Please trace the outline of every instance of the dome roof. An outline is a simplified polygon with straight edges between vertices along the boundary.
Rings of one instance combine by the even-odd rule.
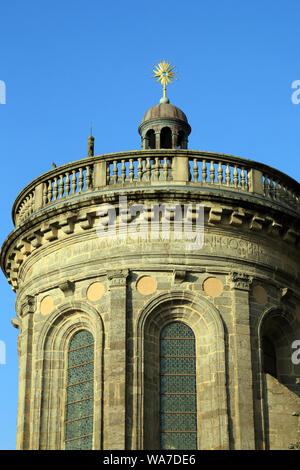
[[[164,118],[168,118],[180,120],[185,122],[188,123],[188,121],[186,115],[177,107],[169,103],[161,103],[154,106],[147,110],[142,120],[142,124],[147,121],[154,119]]]

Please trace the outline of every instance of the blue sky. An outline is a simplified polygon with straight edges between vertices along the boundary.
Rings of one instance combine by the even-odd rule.
[[[19,191],[34,178],[52,168],[52,161],[59,165],[85,157],[91,120],[95,139],[95,153],[100,154],[141,148],[137,128],[146,110],[160,101],[161,89],[151,78],[153,65],[164,58],[177,65],[178,81],[168,87],[170,102],[181,108],[187,114],[192,130],[188,148],[238,155],[271,165],[300,181],[299,150],[300,105],[292,104],[292,81],[300,79],[299,60],[299,33],[300,5],[299,1],[267,0],[191,0],[113,1],[80,0],[24,1],[11,0],[0,5],[0,79],[6,83],[6,104],[0,104],[0,152],[2,169],[0,207],[2,216],[0,238],[1,244],[13,228],[11,220],[11,207]],[[0,340],[6,343],[6,365],[0,363],[0,449],[15,449],[18,373],[17,352],[17,332],[9,321],[14,315],[15,295],[2,274],[0,281],[2,308],[0,319]]]

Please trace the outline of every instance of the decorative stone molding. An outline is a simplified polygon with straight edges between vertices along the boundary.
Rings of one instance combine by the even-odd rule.
[[[267,230],[269,234],[273,235],[271,236],[279,237],[281,232],[283,228],[283,225],[274,220],[272,220],[270,225],[269,226]]]
[[[44,224],[42,227],[41,231],[43,232],[45,240],[49,241],[50,242],[58,239],[58,233],[59,223],[55,221],[55,222],[48,224]]]
[[[231,287],[234,289],[249,291],[253,278],[249,275],[245,273],[240,273],[234,272],[230,274],[229,279],[231,283]]]
[[[21,311],[21,316],[23,317],[27,315],[28,314],[33,314],[36,308],[36,301],[35,297],[30,295],[26,295],[23,300],[22,300],[20,305]]]
[[[222,207],[212,207],[209,213],[208,224],[212,225],[219,224],[221,221],[222,214],[223,210]]]
[[[23,255],[26,256],[30,255],[30,254],[32,250],[30,242],[25,238],[21,240],[20,250]]]
[[[294,309],[296,303],[297,305],[300,301],[300,297],[290,288],[286,287],[280,289],[280,302],[282,307],[286,307],[288,309]]]
[[[95,207],[88,209],[73,197],[72,203],[68,203],[65,208],[62,206],[58,215],[53,206],[49,206],[49,210],[36,217],[34,226],[29,221],[20,225],[4,243],[2,251],[2,268],[8,277],[8,281],[12,286],[14,291],[18,291],[19,269],[23,263],[35,250],[70,236],[79,226],[83,231],[94,230],[100,215]],[[284,231],[278,216],[277,220],[273,216],[263,217],[263,213],[240,207],[230,207],[225,203],[218,206],[208,200],[205,204],[208,225],[222,225],[222,228],[250,230],[263,233],[267,236],[274,236],[276,240],[280,239],[286,243],[297,245],[300,234],[295,227],[286,222]],[[118,200],[116,194],[112,193],[93,200],[93,204],[101,203],[106,201],[115,206],[117,214],[116,223],[118,227]],[[138,195],[138,203],[149,204],[154,196],[153,191],[148,197],[147,192],[143,192],[143,196]],[[170,192],[169,196],[174,199],[175,195],[183,206],[185,199],[180,199],[185,196],[181,190]],[[146,220],[150,221],[153,217],[153,212],[148,206]],[[161,195],[158,188],[155,191],[155,200],[159,199]],[[130,198],[137,200],[131,193]],[[191,222],[195,222],[194,213]],[[221,192],[220,197],[225,196]]]
[[[94,223],[94,220],[96,216],[96,211],[90,211],[92,212],[88,212],[84,215],[83,220],[80,221],[80,227],[84,230],[86,230],[92,228]]]
[[[59,289],[64,293],[65,297],[68,297],[72,295],[75,289],[75,283],[71,281],[68,280],[58,285]]]
[[[257,215],[254,215],[250,223],[250,230],[257,231],[258,231],[262,230],[264,222],[265,222],[265,218],[261,217]]]
[[[281,296],[282,300],[286,300],[290,299],[293,294],[292,290],[289,288],[282,288],[281,291]]]
[[[129,273],[129,269],[125,269],[121,270],[115,270],[109,271],[108,270],[107,277],[109,281],[109,287],[119,287],[126,286],[126,281]]]
[[[65,214],[65,220],[61,222],[61,228],[64,233],[68,235],[74,232],[75,224],[77,217],[77,212],[73,211],[70,211]]]
[[[184,270],[175,269],[173,272],[173,284],[180,284],[185,280],[187,272]]]
[[[238,227],[242,225],[245,217],[245,213],[244,210],[239,208],[237,211],[233,211],[231,214],[229,223],[230,225]]]
[[[21,330],[21,320],[18,318],[12,318],[11,321],[12,326],[17,329]]]
[[[290,228],[286,231],[286,232],[283,237],[283,240],[288,242],[294,244],[299,236],[299,233],[294,230]]]

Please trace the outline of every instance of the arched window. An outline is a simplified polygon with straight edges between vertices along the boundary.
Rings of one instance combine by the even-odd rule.
[[[155,133],[153,129],[151,129],[147,131],[146,136],[146,149],[155,149]]]
[[[67,397],[66,410],[65,433],[65,448],[69,450],[79,449],[86,450],[91,450],[93,441],[93,426],[94,404],[94,340],[92,334],[84,329],[74,334],[69,345],[68,356],[67,379]]]
[[[262,339],[263,361],[263,369],[265,373],[268,373],[274,377],[277,378],[277,369],[276,350],[274,345],[270,338],[266,336],[263,336]]]
[[[184,450],[193,449],[197,449],[197,438],[196,373],[195,338],[193,331],[185,324],[181,322],[172,322],[163,328],[160,337],[160,441],[161,449],[180,449]]]
[[[160,136],[160,148],[163,149],[168,149],[172,148],[172,135],[171,130],[169,127],[166,127],[162,128]]]

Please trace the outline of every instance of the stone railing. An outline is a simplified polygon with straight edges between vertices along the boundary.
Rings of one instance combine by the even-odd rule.
[[[254,195],[269,201],[278,206],[294,210],[300,213],[300,184],[288,176],[266,165],[234,156],[187,150],[139,150],[91,157],[64,165],[47,172],[34,180],[22,190],[16,199],[12,212],[13,220],[16,227],[34,213],[44,208],[52,206],[62,201],[88,193],[92,191],[139,186],[171,185],[176,186],[185,185],[211,190],[218,190],[236,192],[250,196]]]

